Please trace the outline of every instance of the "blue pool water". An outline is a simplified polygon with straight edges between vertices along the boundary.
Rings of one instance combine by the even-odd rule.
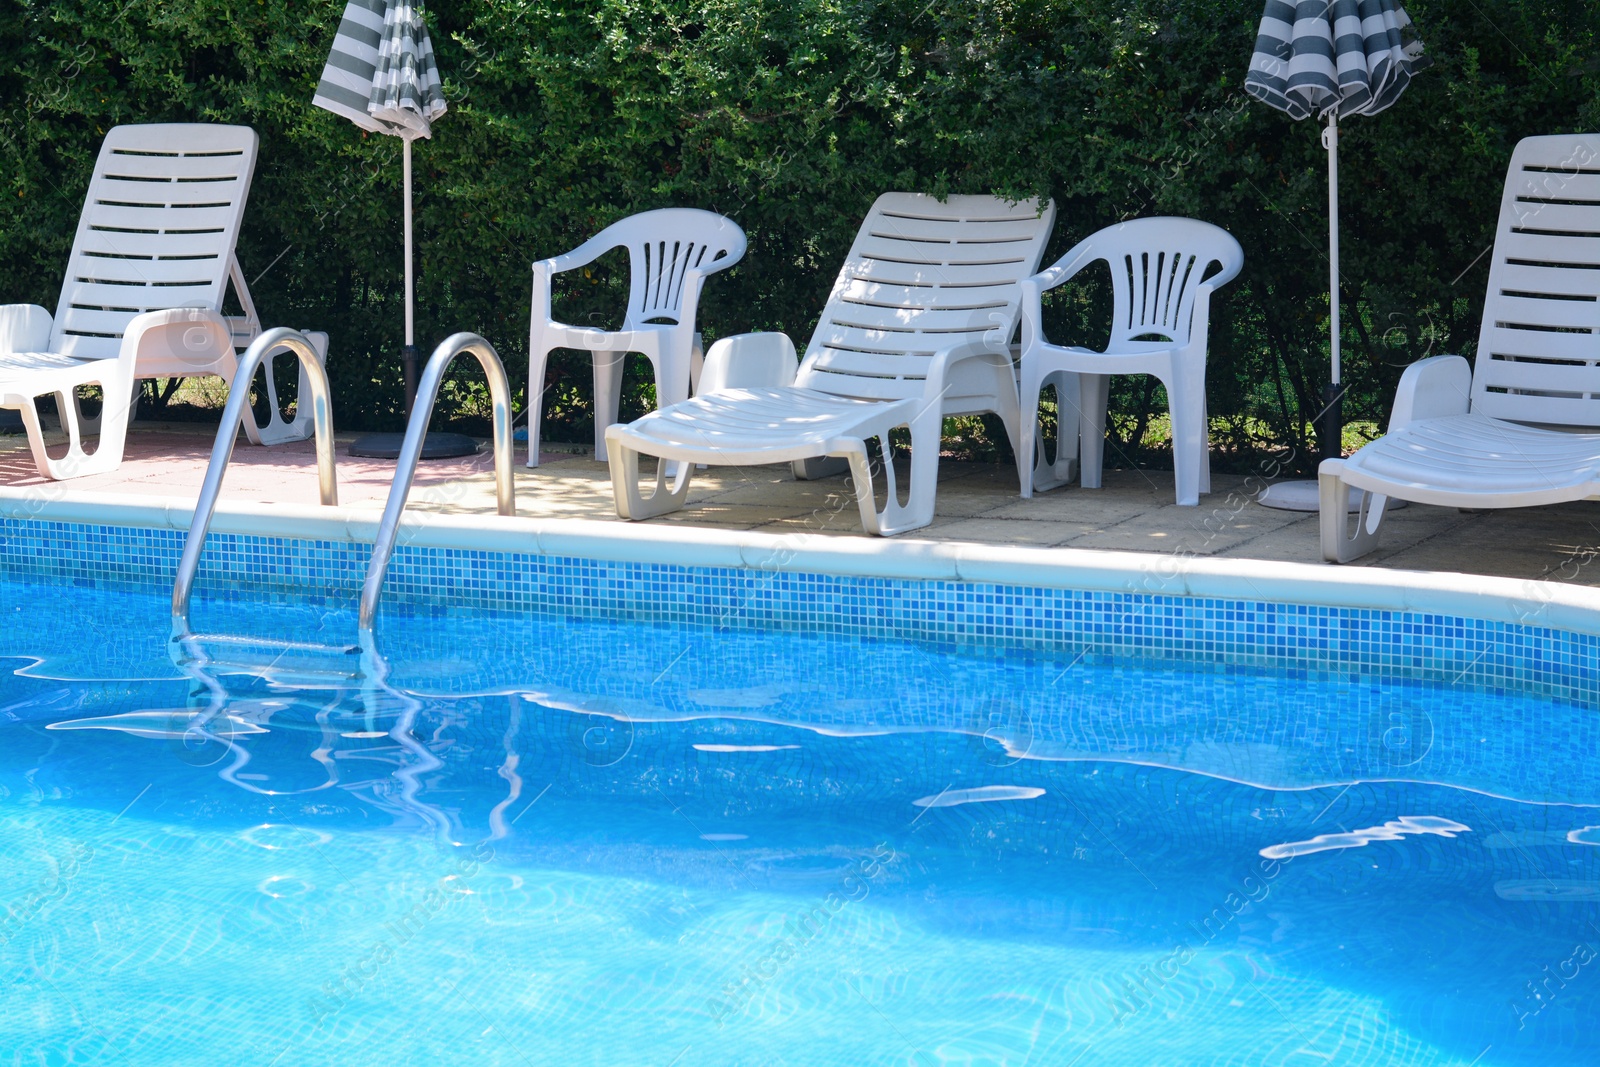
[[[1600,1058],[1600,723],[1593,708],[1479,687],[1330,673],[1289,676],[1195,664],[1109,662],[1074,651],[951,650],[886,640],[538,617],[386,616],[375,656],[200,643],[172,652],[159,595],[0,584],[0,1063],[511,1065],[1378,1064],[1595,1064]],[[245,603],[197,603],[204,628],[345,644],[356,630],[347,610]]]

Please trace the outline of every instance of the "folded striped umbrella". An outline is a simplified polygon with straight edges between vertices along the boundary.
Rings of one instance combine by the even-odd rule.
[[[1298,119],[1320,116],[1328,121],[1321,139],[1328,152],[1331,383],[1323,392],[1323,406],[1314,419],[1321,459],[1342,455],[1342,371],[1340,353],[1340,294],[1338,204],[1338,120],[1342,117],[1377,114],[1393,104],[1409,84],[1412,74],[1426,65],[1420,40],[1406,41],[1412,22],[1401,5],[1393,0],[1267,0],[1245,84],[1247,94]],[[1264,505],[1292,510],[1318,510],[1317,482],[1288,482],[1273,485],[1258,500]]]
[[[407,0],[349,0],[312,103],[349,120],[370,131],[406,137],[431,137],[431,122],[447,110],[432,44],[417,5]]]
[[[414,300],[412,198],[412,142],[417,138],[431,138],[431,123],[447,110],[432,45],[418,5],[411,0],[349,0],[313,99],[313,104],[349,120],[368,131],[399,136],[403,141],[405,324],[403,358],[408,415],[413,404],[416,375],[416,354],[414,342]],[[388,454],[367,450],[361,454]]]
[[[1423,63],[1421,41],[1405,42],[1403,34],[1412,24],[1402,6],[1391,0],[1267,0],[1245,86],[1248,94],[1299,119],[1335,112],[1340,117],[1377,114],[1395,102]]]

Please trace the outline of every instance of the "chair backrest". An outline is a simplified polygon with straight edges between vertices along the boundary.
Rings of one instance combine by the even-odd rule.
[[[1204,281],[1219,287],[1234,278],[1243,267],[1243,251],[1236,238],[1218,226],[1191,218],[1158,216],[1135,219],[1109,226],[1090,236],[1065,258],[1104,259],[1110,268],[1114,301],[1110,343],[1112,349],[1162,348],[1187,344],[1191,338],[1194,307],[1199,288]],[[1208,275],[1213,263],[1221,269]]]
[[[1002,350],[1015,334],[1020,313],[1021,281],[1036,272],[1056,214],[1053,202],[1026,201],[1013,204],[989,195],[954,195],[941,202],[930,194],[884,193],[874,203],[856,236],[807,348],[796,384],[837,394],[872,399],[899,399],[921,395],[933,355],[962,341],[981,341]]]
[[[630,292],[624,329],[655,322],[678,323],[681,316],[687,270],[698,269],[706,275],[733,265],[741,259],[748,244],[743,230],[732,220],[709,211],[686,208],[669,208],[647,211],[619,220],[594,237],[593,243],[626,248],[630,259]]]
[[[1529,137],[1514,149],[1502,198],[1472,384],[1471,407],[1477,412],[1513,421],[1561,425],[1600,426],[1600,134]]]
[[[258,137],[249,127],[211,124],[154,124],[114,126],[105,137],[85,201],[53,325],[51,350],[84,358],[117,357],[125,327],[136,315],[151,310],[194,306],[220,312],[257,153]]]

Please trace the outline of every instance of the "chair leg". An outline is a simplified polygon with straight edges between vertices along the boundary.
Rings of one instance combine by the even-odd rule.
[[[692,335],[689,359],[689,395],[699,395],[699,384],[704,364],[703,336],[697,332]]]
[[[109,472],[120,466],[124,453],[133,381],[124,367],[115,366],[108,379],[99,381],[105,399],[98,422],[99,436],[94,454],[87,453],[83,446],[84,429],[79,420],[75,387],[55,393],[63,427],[69,436],[67,454],[58,460],[51,459],[46,451],[36,407],[31,397],[20,410],[37,468],[43,478],[62,480]]]
[[[25,397],[17,408],[23,423],[37,471],[41,477],[51,480],[54,476],[49,465],[53,462],[49,459],[42,431],[42,427],[34,397]],[[64,414],[62,421],[67,421]]]
[[[870,458],[867,452],[864,441],[843,442],[844,451],[827,457],[819,457],[815,460],[796,461],[794,465],[797,473],[803,464],[818,461],[835,461],[848,467],[863,529],[868,534],[881,534],[879,514],[876,508],[873,477]],[[890,498],[894,498],[895,490],[891,463],[887,468]]]
[[[529,372],[526,413],[527,417],[528,451],[525,465],[529,468],[536,468],[539,464],[539,457],[544,384],[549,353],[550,349],[532,340],[529,349]]]
[[[1319,513],[1321,548],[1324,560],[1335,563],[1350,563],[1377,549],[1381,523],[1388,499],[1383,495],[1363,491],[1360,508],[1351,526],[1348,511],[1349,488],[1340,475],[1344,462],[1337,460],[1327,460],[1319,468]]]
[[[668,461],[658,458],[654,486],[649,496],[641,494],[639,471],[641,453],[619,442],[611,445],[608,458],[617,512],[622,519],[636,521],[664,515],[681,508],[685,501],[694,464],[685,462],[678,463],[675,475],[668,475]]]
[[[602,462],[607,461],[607,448],[605,430],[610,426],[617,423],[623,379],[623,372],[627,353],[602,351],[593,353],[595,387],[594,391],[595,459]]]
[[[253,446],[263,446],[267,443],[263,440],[262,432],[255,419],[252,407],[246,403],[241,422],[247,439]],[[231,360],[224,361],[216,367],[217,375],[222,378],[230,394],[237,384],[237,357]],[[248,389],[252,383],[246,382],[239,386]],[[275,403],[275,394],[268,394],[273,397],[272,402]]]
[[[698,380],[700,368],[703,364],[703,356],[698,347],[698,334],[677,338],[671,338],[658,353],[644,352],[650,361],[655,378],[658,410],[687,400],[694,390],[694,383]],[[667,463],[666,471],[667,477],[676,477],[677,461]]]
[[[1044,491],[1068,484],[1079,475],[1081,405],[1080,374],[1066,371],[1051,371],[1039,383],[1039,390],[1054,388],[1057,404],[1057,430],[1054,443],[1054,459],[1047,462],[1042,435],[1037,450],[1033,477],[1034,489]],[[1035,432],[1040,432],[1036,415],[1033,420]]]
[[[1084,373],[1078,375],[1080,396],[1080,436],[1081,440],[1080,467],[1080,483],[1085,488],[1100,488],[1102,484],[1103,457],[1109,384],[1109,375]]]
[[[1208,463],[1208,444],[1205,421],[1204,366],[1196,368],[1186,361],[1173,368],[1173,374],[1163,379],[1168,391],[1177,503],[1181,506],[1198,506],[1203,466]]]
[[[1039,403],[1042,381],[1035,367],[1025,364],[1019,378],[1019,439],[1016,449],[1016,458],[1021,480],[1021,496],[1025,499],[1031,498],[1036,488],[1048,488],[1040,484],[1044,465],[1044,443],[1038,417]]]
[[[942,411],[935,401],[911,420],[911,460],[910,483],[906,504],[900,506],[887,435],[883,435],[885,478],[888,495],[885,507],[878,515],[877,530],[871,532],[887,536],[926,526],[933,521],[936,500],[938,463],[943,423]]]
[[[689,359],[690,391],[689,395],[698,396],[700,383],[704,367],[705,357],[702,335],[697,332],[692,335],[692,345]],[[707,470],[707,464],[697,462],[696,470]]]
[[[277,355],[263,361],[269,410],[267,425],[258,428],[252,439],[254,443],[269,446],[310,439],[314,433],[314,421],[312,415],[308,374],[297,358],[286,351],[280,351]],[[286,420],[282,417],[273,364],[286,355],[290,356],[298,376],[297,410],[293,420]],[[325,368],[327,355],[327,337],[325,333],[309,332],[305,334],[311,342],[320,364]],[[247,433],[255,425],[253,417],[247,414],[246,423]]]
[[[77,389],[72,389],[69,395],[80,430],[85,435],[98,435],[100,431],[101,416],[88,416],[83,410],[82,403]],[[63,422],[65,429],[65,418]]]

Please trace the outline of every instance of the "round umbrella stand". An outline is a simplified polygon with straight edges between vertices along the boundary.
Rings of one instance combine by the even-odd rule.
[[[453,458],[477,454],[480,444],[473,438],[454,432],[431,432],[425,437],[420,456],[422,460]],[[348,447],[347,452],[351,456],[367,458],[396,459],[400,456],[404,433],[373,433],[359,438]]]

